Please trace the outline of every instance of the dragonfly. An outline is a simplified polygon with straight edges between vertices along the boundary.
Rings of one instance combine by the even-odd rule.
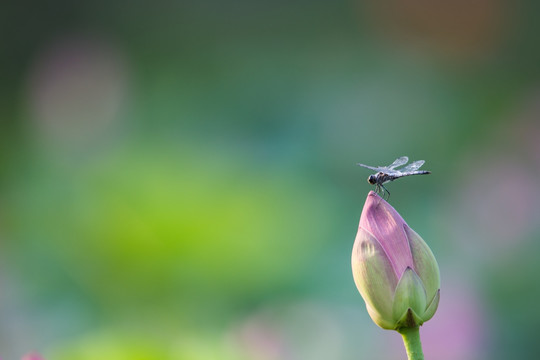
[[[376,171],[376,173],[369,176],[367,180],[370,185],[375,185],[377,194],[384,190],[383,197],[386,192],[389,198],[390,192],[385,188],[384,184],[405,176],[431,174],[430,171],[417,170],[426,162],[422,160],[415,161],[400,169],[395,169],[406,164],[410,160],[406,155],[398,158],[390,165],[382,167],[374,167],[358,163],[357,165]]]

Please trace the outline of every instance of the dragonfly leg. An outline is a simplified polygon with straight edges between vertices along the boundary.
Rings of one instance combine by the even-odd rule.
[[[385,199],[388,200],[389,200],[390,194],[390,192],[385,188],[387,187],[383,187],[385,186],[381,184],[380,186],[381,186],[385,193],[384,192],[383,194],[383,198],[384,200],[384,196],[386,192],[388,195],[389,196]]]

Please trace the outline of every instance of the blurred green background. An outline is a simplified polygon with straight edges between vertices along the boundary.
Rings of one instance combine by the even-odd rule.
[[[433,360],[527,359],[538,354],[540,243],[540,56],[538,4],[532,1],[509,2],[498,0],[432,2],[424,0],[403,1],[230,1],[204,0],[196,1],[39,1],[3,3],[0,17],[0,357],[15,360],[33,349],[49,360],[131,359],[210,360],[405,359],[399,334],[379,329],[371,322],[351,277],[350,256],[362,206],[369,189],[368,172],[354,163],[385,165],[402,155],[425,160],[430,177],[408,178],[389,185],[391,203],[427,242],[440,262],[442,283],[439,313],[421,328],[426,358]]]

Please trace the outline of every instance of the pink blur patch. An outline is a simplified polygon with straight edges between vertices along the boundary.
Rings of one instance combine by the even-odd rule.
[[[41,355],[35,352],[32,352],[25,355],[20,359],[22,360],[45,360]]]
[[[35,60],[29,75],[27,98],[33,129],[40,137],[56,145],[63,144],[78,146],[87,142],[92,144],[107,135],[120,120],[123,106],[127,93],[128,86],[126,65],[120,52],[117,48],[105,41],[73,35],[71,37],[48,44]]]
[[[437,312],[433,318],[422,326],[421,331],[422,342],[426,359],[452,360],[456,359],[467,360],[473,360],[482,358],[489,335],[490,326],[483,310],[482,300],[472,286],[467,286],[462,278],[448,279],[441,291],[441,299]]]

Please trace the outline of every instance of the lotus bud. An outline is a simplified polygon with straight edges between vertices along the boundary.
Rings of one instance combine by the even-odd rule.
[[[359,226],[352,253],[352,270],[355,283],[366,304],[367,310],[373,321],[383,329],[401,330],[407,328],[415,328],[432,318],[437,309],[440,296],[440,278],[438,265],[432,252],[422,238],[410,228],[394,208],[372,190],[368,195],[361,216]]]

